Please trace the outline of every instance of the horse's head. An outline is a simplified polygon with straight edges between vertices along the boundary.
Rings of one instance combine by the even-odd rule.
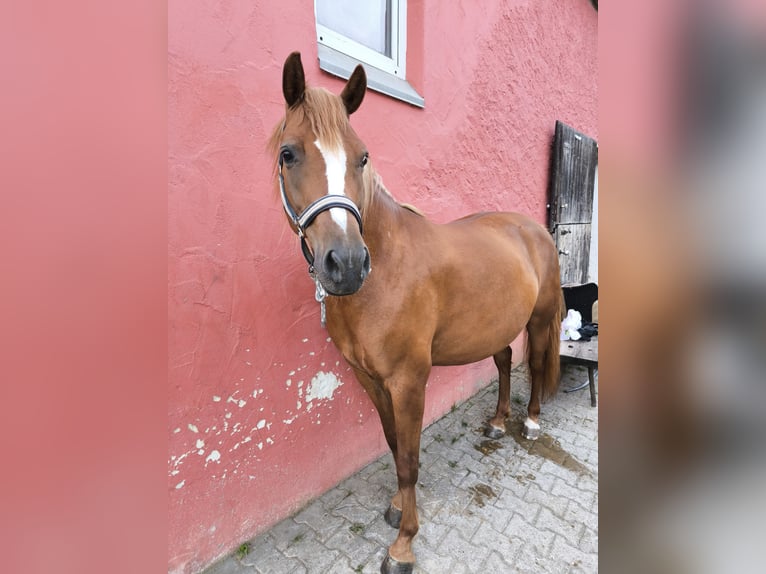
[[[307,88],[299,52],[294,52],[286,60],[283,70],[283,92],[287,106],[285,119],[273,142],[277,151],[281,195],[285,210],[292,227],[301,237],[304,254],[316,273],[316,277],[329,294],[349,295],[359,290],[370,271],[370,256],[362,236],[362,220],[359,206],[364,204],[364,173],[367,163],[367,149],[350,126],[349,117],[361,105],[366,89],[366,75],[362,66],[357,66],[339,97],[321,88]]]

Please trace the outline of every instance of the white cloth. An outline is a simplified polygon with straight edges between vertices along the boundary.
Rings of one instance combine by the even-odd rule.
[[[582,317],[579,311],[569,309],[566,317],[562,322],[560,340],[579,340],[581,336],[578,330],[582,325]]]

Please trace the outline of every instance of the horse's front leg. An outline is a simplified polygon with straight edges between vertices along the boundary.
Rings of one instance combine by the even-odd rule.
[[[410,369],[403,373],[386,381],[385,385],[391,397],[395,424],[397,447],[395,459],[399,490],[392,504],[401,501],[401,517],[398,535],[381,567],[382,574],[404,574],[412,572],[415,560],[411,542],[419,529],[415,488],[418,478],[420,442],[424,408],[425,386],[430,369],[430,365],[422,367]]]
[[[354,368],[355,375],[372,401],[378,413],[387,443],[395,460],[397,459],[397,440],[391,396],[384,387],[382,381],[376,380],[360,369]],[[402,512],[402,498],[401,491],[397,491],[384,515],[386,522],[395,529],[400,527]]]

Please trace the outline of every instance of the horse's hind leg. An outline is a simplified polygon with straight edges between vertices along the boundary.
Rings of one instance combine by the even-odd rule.
[[[542,385],[544,352],[544,341],[541,336],[541,330],[531,327],[531,321],[528,327],[528,360],[530,375],[530,381],[531,385],[529,402],[527,408],[528,416],[523,425],[522,434],[527,439],[534,440],[539,437],[540,429],[539,421],[540,407],[540,398]]]
[[[505,420],[510,414],[510,376],[512,360],[512,348],[509,346],[494,355],[493,358],[498,370],[499,376],[499,390],[497,407],[495,415],[488,423],[483,434],[489,438],[498,439],[505,435]]]
[[[531,384],[530,399],[528,405],[528,416],[524,424],[522,433],[525,438],[533,440],[538,438],[540,433],[539,415],[541,397],[544,401],[558,390],[560,358],[559,353],[559,344],[560,326],[558,313],[554,313],[554,317],[546,317],[542,319],[538,316],[533,315],[527,326],[527,335],[528,353]]]

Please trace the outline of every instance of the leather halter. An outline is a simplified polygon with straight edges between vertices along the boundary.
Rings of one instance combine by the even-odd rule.
[[[287,197],[284,184],[284,178],[282,172],[283,160],[280,152],[278,163],[278,176],[281,198],[285,212],[296,229],[301,240],[301,247],[304,257],[313,271],[314,257],[306,241],[305,231],[320,213],[336,207],[346,209],[355,217],[359,226],[360,235],[363,231],[362,218],[359,210],[355,203],[347,197],[342,195],[325,195],[311,203],[300,215],[296,214]]]

